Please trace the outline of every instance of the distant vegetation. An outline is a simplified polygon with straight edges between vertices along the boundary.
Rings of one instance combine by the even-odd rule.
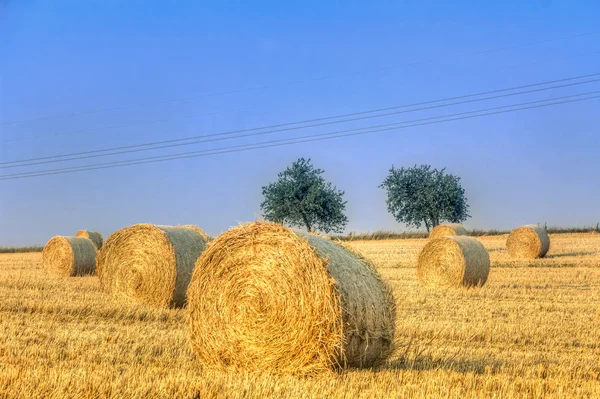
[[[341,240],[342,241],[365,240],[405,239],[426,238],[428,237],[429,233],[425,232],[397,232],[380,230],[380,231],[361,233],[357,233],[351,232],[345,235],[332,236],[332,238]],[[44,246],[26,246],[22,247],[0,247],[0,253],[17,253],[42,252]],[[507,231],[502,231],[492,230],[488,231],[478,230],[470,231],[470,235],[475,236],[496,235],[507,234],[511,232]],[[595,230],[595,228],[584,228],[580,229],[576,228],[574,229],[561,229],[565,232],[586,232],[591,230]],[[550,230],[551,233],[564,232],[551,229]]]
[[[438,170],[428,165],[416,166],[397,169],[392,166],[387,177],[379,187],[385,190],[387,194],[386,204],[389,212],[399,223],[403,223],[409,227],[418,228],[424,225],[427,232],[445,222],[460,223],[466,220],[470,216],[468,212],[469,206],[458,176],[446,173],[444,169]]]
[[[403,232],[385,231],[381,230],[379,231],[364,233],[357,233],[351,232],[346,235],[331,236],[334,238],[343,241],[366,240],[404,239],[427,238],[430,234],[426,232]],[[584,227],[573,227],[569,228],[559,227],[546,227],[549,234],[567,233],[580,233],[595,232],[600,233],[600,223],[594,226]],[[479,230],[477,229],[468,231],[470,236],[494,236],[498,235],[509,234],[510,230]]]
[[[415,232],[399,232],[380,230],[375,232],[359,233],[351,232],[345,235],[338,235],[330,236],[334,239],[338,239],[342,241],[377,240],[396,239],[405,239],[428,238],[429,233],[417,231]],[[582,233],[595,232],[600,233],[600,222],[594,226],[574,227],[546,227],[549,234],[569,233]],[[42,252],[44,246],[26,246],[22,247],[0,247],[0,253],[17,253]],[[468,231],[470,236],[494,236],[498,235],[509,234],[510,230],[484,230],[476,229]],[[211,241],[215,237],[210,237]]]
[[[310,159],[300,158],[284,171],[278,174],[278,180],[262,188],[264,200],[261,204],[261,209],[266,220],[295,227],[304,227],[310,232],[319,231],[327,233],[331,232],[342,233],[348,221],[345,212],[346,201],[343,200],[344,192],[336,189],[331,183],[326,181],[323,176],[324,171],[313,167]]]
[[[0,253],[19,253],[38,252],[42,252],[43,248],[42,246],[27,246],[23,247],[0,247]]]

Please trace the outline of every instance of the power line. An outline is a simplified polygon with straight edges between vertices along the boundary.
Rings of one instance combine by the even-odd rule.
[[[213,138],[182,143],[170,144],[148,148],[131,149],[100,154],[86,155],[70,157],[65,157],[58,159],[52,159],[12,165],[0,166],[0,169],[6,169],[53,163],[110,156],[149,151],[167,148],[179,147],[204,143],[250,137],[287,131],[296,130],[348,122],[353,121],[377,118],[387,116],[414,112],[452,106],[481,101],[536,92],[558,88],[600,81],[600,79],[582,82],[527,91],[471,100],[439,105],[413,109],[404,111],[399,111],[383,114],[348,119],[331,122],[319,123],[289,128],[250,133],[224,137]],[[207,135],[206,138],[215,135]]]
[[[600,31],[596,31],[567,36],[553,39],[549,39],[533,42],[477,51],[418,61],[406,64],[396,65],[384,67],[367,69],[359,72],[354,72],[322,76],[297,80],[276,84],[265,85],[252,88],[239,89],[209,93],[195,95],[173,99],[163,100],[153,102],[133,104],[124,106],[111,107],[100,109],[75,112],[59,115],[32,118],[23,120],[13,121],[0,121],[0,126],[19,124],[85,115],[129,109],[149,105],[189,101],[194,99],[261,90],[290,85],[330,79],[340,76],[348,76],[359,75],[368,72],[375,72],[429,63],[436,61],[468,56],[479,55],[508,50],[516,48],[526,47],[558,41],[571,39],[598,34]]]
[[[501,109],[512,108],[526,105],[537,104],[545,102],[554,101],[600,93],[600,91],[589,92],[534,101],[495,107],[440,116],[424,118],[406,121],[357,128],[335,131],[334,132],[305,136],[300,136],[300,138],[325,136],[330,135],[372,129],[409,124],[443,118],[447,118],[465,115],[469,114],[493,111]],[[133,159],[134,160],[113,161],[104,163],[89,165],[87,166],[98,166],[126,162],[146,160],[166,158],[185,155],[196,154],[214,151],[214,149],[206,150],[181,153]],[[55,171],[77,169],[86,165],[67,168],[49,169],[48,172]],[[25,175],[37,172],[23,172],[4,176],[10,176]],[[297,139],[297,138],[292,138],[268,141],[270,142],[278,142]],[[249,144],[225,147],[220,149],[243,147]]]
[[[174,160],[245,151],[249,150],[273,147],[326,140],[373,133],[441,123],[507,113],[530,109],[539,108],[600,98],[600,95],[589,97],[538,105],[493,112],[489,112],[477,115],[470,115],[451,118],[444,116],[425,118],[426,120],[447,118],[442,120],[410,124],[405,126],[384,128],[353,133],[338,134],[339,132],[326,133],[285,139],[275,140],[251,144],[226,147],[189,153],[167,155],[163,156],[111,162],[107,163],[51,170],[19,173],[18,174],[0,175],[0,180],[12,180],[33,177],[62,174],[101,169],[130,166],[134,165],[170,161]],[[461,113],[466,114],[480,113],[484,110]],[[504,108],[512,106],[504,106],[496,108]],[[364,130],[365,128],[351,130]]]
[[[485,114],[443,120],[441,121],[416,124],[394,128],[374,130],[370,131],[350,134],[346,134],[314,139],[298,140],[302,137],[288,139],[276,140],[253,144],[228,147],[220,149],[200,151],[201,155],[172,156],[171,158],[165,158],[166,156],[159,157],[164,159],[149,161],[134,162],[128,161],[120,161],[108,163],[110,165],[99,167],[86,167],[66,168],[58,172],[34,174],[9,178],[7,177],[15,175],[8,175],[0,176],[0,180],[7,180],[19,178],[23,178],[66,173],[70,173],[82,171],[134,165],[167,161],[226,153],[235,152],[239,152],[254,149],[273,147],[294,144],[338,138],[385,131],[394,130],[411,127],[427,125],[459,120],[518,111],[520,110],[536,108],[573,102],[600,98],[600,96],[595,96],[577,100],[566,101],[530,107],[526,107],[507,111],[493,112]],[[319,134],[321,135],[305,136],[304,137],[326,136],[328,134]],[[286,143],[278,144],[268,144],[282,141]],[[29,172],[33,174],[38,172]]]
[[[216,115],[226,113],[240,112],[258,108],[258,105],[252,106],[218,110],[219,111],[195,113],[184,115],[180,115],[168,118],[164,118],[128,123],[79,129],[68,132],[54,132],[43,134],[13,138],[13,139],[0,140],[0,143],[5,143],[14,142],[32,139],[39,139],[67,135],[71,135],[100,130],[105,131],[120,128],[127,128],[137,126],[187,119],[198,117]],[[600,54],[600,50],[593,52],[588,52],[564,57],[554,58],[506,66],[499,68],[500,71],[529,65],[536,65],[554,61],[575,58],[585,56]],[[359,93],[360,89],[348,92],[340,94],[346,96]],[[302,102],[300,98],[296,98],[291,102]],[[462,74],[468,74],[471,72],[466,72]]]
[[[600,79],[572,83],[507,94],[438,105],[388,113],[344,119],[336,121],[322,122],[328,120],[361,115],[441,102],[515,90],[521,88],[533,87],[552,83],[569,81],[589,77],[598,76],[600,73],[585,75],[503,89],[423,102],[340,115],[313,119],[308,120],[233,131],[156,142],[89,151],[20,160],[0,162],[0,169],[4,169],[42,164],[123,154],[128,153],[148,151],[159,149],[190,145],[208,142],[260,135],[327,125],[375,118],[457,105],[536,92],[596,82]],[[248,132],[256,132],[218,139],[213,137],[228,136],[237,133],[245,133]],[[279,127],[283,128],[261,132],[255,131]],[[304,124],[312,122],[320,122],[309,125],[290,127],[295,125]],[[184,143],[182,142],[196,139],[204,139]]]
[[[29,166],[34,165],[100,157],[155,150],[218,141],[276,133],[288,131],[348,122],[382,117],[458,105],[475,102],[543,91],[548,90],[596,82],[600,79],[585,81],[519,92],[500,95],[433,106],[418,108],[402,111],[398,111],[375,115],[344,119],[336,121],[324,122],[293,127],[243,134],[239,134],[234,136],[214,138],[219,136],[223,136],[238,132],[253,131],[264,129],[265,128],[256,128],[222,133],[212,134],[196,137],[213,137],[213,138],[193,141],[189,139],[177,139],[165,141],[168,144],[157,146],[157,143],[145,144],[116,148],[107,153],[102,153],[110,150],[100,150],[84,152],[84,153],[46,157],[31,160],[36,162],[22,163],[26,160],[0,163],[0,165],[13,164],[6,166],[0,166],[1,169]],[[366,111],[353,114],[357,115],[376,112],[380,112],[382,109],[372,111]],[[406,106],[387,108],[385,109],[394,109],[408,107]],[[298,124],[298,122],[278,126],[285,126]],[[321,119],[331,119],[339,117],[329,117]],[[471,97],[471,95],[467,95],[462,97]],[[151,148],[138,148],[152,146]],[[180,143],[182,141],[188,141],[190,142]],[[175,142],[180,142],[176,144],[171,144]],[[70,156],[81,154],[80,156]],[[14,165],[14,163],[19,163],[19,165]]]

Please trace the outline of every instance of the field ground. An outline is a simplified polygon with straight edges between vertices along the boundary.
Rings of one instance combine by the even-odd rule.
[[[0,398],[27,397],[64,398],[133,397],[259,398],[263,397],[326,398],[369,398],[428,397],[461,398],[484,397],[515,398],[562,397],[600,397],[600,233],[551,235],[552,244],[548,258],[534,261],[511,261],[503,248],[506,236],[478,237],[490,252],[492,268],[487,285],[474,289],[434,289],[421,287],[415,277],[416,256],[426,241],[422,239],[370,241],[351,241],[351,245],[370,258],[393,287],[397,302],[397,351],[385,366],[375,371],[351,371],[314,378],[283,377],[220,373],[202,370],[187,346],[183,310],[157,310],[137,305],[116,302],[102,292],[96,277],[64,279],[48,275],[41,269],[41,254],[0,254]]]

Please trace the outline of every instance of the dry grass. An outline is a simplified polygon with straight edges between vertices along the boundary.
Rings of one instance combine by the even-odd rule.
[[[528,261],[511,259],[504,249],[507,236],[480,238],[490,253],[492,269],[486,286],[476,289],[433,289],[420,286],[415,273],[416,257],[427,240],[409,240],[357,242],[351,243],[369,257],[392,285],[397,300],[396,353],[378,372],[352,370],[333,377],[307,378],[262,376],[201,370],[187,344],[184,311],[180,309],[156,309],[139,305],[118,303],[102,292],[96,277],[65,279],[47,275],[41,269],[41,254],[0,254],[0,397],[94,398],[99,397],[135,398],[140,397],[254,398],[265,397],[322,398],[385,398],[415,397],[464,398],[481,397],[524,398],[600,397],[600,335],[598,305],[600,301],[600,234],[551,235],[552,247],[546,258]]]

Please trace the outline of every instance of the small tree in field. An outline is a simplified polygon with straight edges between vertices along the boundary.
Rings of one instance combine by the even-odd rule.
[[[387,204],[388,210],[398,221],[417,228],[424,224],[427,231],[443,222],[461,223],[469,217],[467,199],[460,183],[460,178],[451,174],[446,174],[444,169],[440,170],[434,169],[427,165],[396,169],[390,169],[389,174],[380,187],[387,191]]]
[[[343,199],[344,192],[339,191],[323,178],[323,170],[314,168],[309,160],[301,158],[284,171],[278,174],[278,180],[262,188],[264,199],[261,205],[264,218],[269,221],[298,227],[303,226],[310,232],[316,229],[325,232],[342,232],[348,220],[344,213],[346,203]]]

